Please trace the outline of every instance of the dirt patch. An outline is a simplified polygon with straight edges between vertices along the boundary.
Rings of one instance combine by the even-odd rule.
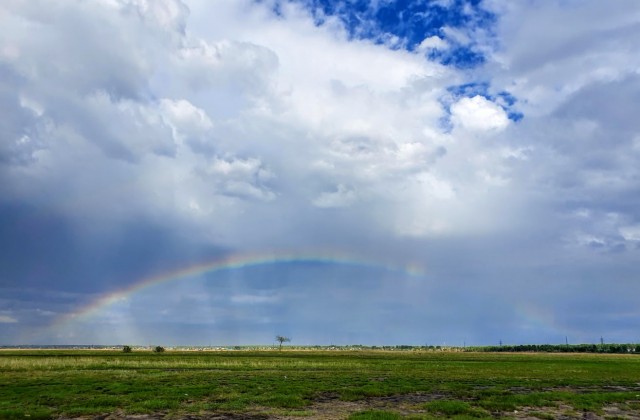
[[[383,410],[395,412],[404,416],[433,414],[422,409],[422,404],[435,400],[451,398],[450,396],[439,393],[417,393],[411,394],[369,398],[355,401],[342,401],[335,395],[324,395],[304,411],[308,414],[303,417],[297,416],[281,416],[273,415],[272,419],[287,420],[315,419],[319,420],[338,419],[345,419],[351,414],[361,411],[372,410]],[[592,412],[575,410],[572,406],[560,403],[556,406],[550,407],[521,407],[514,411],[498,412],[490,413],[493,418],[506,418],[522,420],[539,420],[543,419],[566,420],[604,420],[613,419],[640,420],[640,412],[625,405],[613,404],[605,406],[600,414]]]
[[[416,393],[377,397],[371,397],[353,401],[345,401],[341,400],[338,393],[324,393],[318,395],[311,405],[300,410],[296,410],[295,414],[285,414],[281,411],[267,408],[257,408],[251,413],[223,413],[171,414],[167,412],[139,415],[126,414],[117,412],[106,415],[73,418],[60,418],[59,420],[212,420],[302,420],[306,419],[317,420],[344,419],[357,412],[371,410],[381,410],[394,412],[404,416],[434,414],[425,412],[423,407],[424,403],[442,399],[448,399],[452,396],[442,393]],[[519,407],[516,411],[498,412],[490,413],[493,418],[502,418],[534,420],[606,420],[613,419],[640,420],[640,412],[624,404],[613,404],[603,407],[602,411],[598,413],[577,410],[566,404],[560,403],[556,406],[550,407]],[[516,392],[527,392],[522,388],[518,388]],[[576,389],[566,389],[575,392],[581,392]]]
[[[341,401],[337,394],[323,394],[310,406],[305,409],[306,414],[304,417],[296,416],[273,415],[272,419],[287,420],[315,419],[319,420],[338,419],[345,419],[351,414],[362,411],[371,410],[382,410],[395,412],[404,416],[434,414],[426,412],[422,407],[423,404],[432,401],[451,398],[451,396],[440,393],[416,393],[410,394],[367,398],[355,401]],[[601,414],[592,412],[575,410],[572,406],[560,403],[556,406],[550,407],[521,407],[516,410],[490,413],[493,418],[502,418],[534,420],[548,419],[561,420],[604,420],[613,419],[640,420],[640,412],[625,405],[614,404],[603,407]]]
[[[503,415],[512,417],[518,419],[536,420],[545,419],[572,420],[600,420],[615,419],[640,420],[640,413],[636,410],[629,409],[616,404],[603,407],[603,414],[599,414],[586,411],[577,411],[570,406],[562,404],[556,407],[525,407],[513,413],[503,413]]]
[[[161,412],[150,414],[125,414],[121,412],[95,416],[77,417],[72,418],[64,417],[59,418],[58,420],[264,420],[276,418],[262,413],[217,413],[193,414],[184,414],[178,415]]]
[[[371,397],[354,401],[341,401],[338,393],[327,393],[319,395],[315,400],[313,404],[304,410],[310,415],[303,418],[320,420],[329,419],[343,419],[356,412],[367,410],[387,410],[396,412],[402,415],[415,414],[419,413],[418,408],[421,404],[439,399],[445,398],[445,395],[440,393],[416,393],[377,397]],[[273,418],[282,419],[299,419],[302,417],[294,416],[276,416]]]

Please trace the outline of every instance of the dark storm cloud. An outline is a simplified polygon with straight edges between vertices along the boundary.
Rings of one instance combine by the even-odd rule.
[[[181,237],[170,227],[152,224],[144,220],[131,220],[105,232],[90,236],[72,221],[50,209],[5,202],[0,208],[2,222],[0,234],[2,254],[0,258],[0,264],[3,286],[10,289],[22,288],[54,293],[72,290],[78,293],[97,294],[116,289],[148,276],[204,260],[213,259],[224,254],[221,249],[211,245],[198,245]]]

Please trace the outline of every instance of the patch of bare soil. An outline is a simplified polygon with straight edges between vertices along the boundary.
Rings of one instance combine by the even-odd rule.
[[[411,394],[369,398],[355,401],[341,401],[337,394],[324,394],[318,397],[311,406],[307,407],[305,416],[272,416],[273,419],[288,420],[315,419],[319,420],[338,419],[345,419],[351,414],[361,411],[370,410],[386,410],[395,412],[402,415],[424,415],[428,413],[421,408],[424,403],[449,397],[445,394],[437,393],[415,393]],[[546,419],[569,420],[640,420],[640,412],[629,408],[625,405],[613,404],[604,407],[601,414],[584,411],[578,411],[566,404],[560,404],[554,407],[522,407],[512,412],[496,412],[491,414],[495,418],[502,418],[534,420]]]
[[[525,407],[513,413],[500,413],[504,416],[519,419],[535,420],[546,419],[571,420],[608,420],[612,419],[621,420],[640,420],[640,413],[636,410],[631,410],[615,404],[603,408],[604,414],[598,414],[591,412],[582,411],[582,412],[574,410],[571,406],[565,405],[560,405],[556,407]]]
[[[415,414],[419,413],[418,408],[421,404],[438,399],[444,398],[445,394],[435,393],[417,393],[378,397],[372,397],[355,401],[344,401],[340,400],[338,394],[333,394],[330,393],[321,395],[315,399],[314,403],[305,410],[310,414],[303,419],[315,419],[319,420],[336,419],[343,419],[356,412],[367,410],[387,410],[396,412],[402,415]],[[277,419],[301,419],[301,417],[289,416],[276,416]]]
[[[273,416],[272,419],[287,420],[315,419],[319,420],[338,419],[346,419],[349,415],[360,411],[371,410],[386,410],[395,412],[404,416],[409,415],[424,415],[429,414],[420,407],[423,403],[447,397],[441,394],[410,394],[386,397],[372,398],[355,401],[325,400],[316,402],[305,410],[310,414],[304,417],[294,416]],[[530,420],[550,419],[565,420],[640,420],[640,412],[617,404],[610,405],[603,408],[603,414],[583,411],[577,411],[568,405],[560,404],[554,407],[524,407],[512,412],[496,412],[491,414],[495,418],[502,418]]]
[[[125,414],[121,412],[115,412],[115,413],[93,416],[68,418],[63,416],[57,420],[263,420],[272,419],[275,417],[262,413],[215,413],[178,415],[161,412],[150,414]]]
[[[450,397],[441,393],[417,393],[380,397],[373,397],[355,401],[341,401],[337,393],[325,393],[316,397],[312,404],[294,415],[276,414],[272,409],[256,410],[250,413],[206,413],[177,415],[163,412],[141,415],[135,415],[120,413],[70,419],[65,417],[58,420],[211,420],[303,420],[307,419],[318,420],[345,419],[354,413],[367,410],[382,410],[395,412],[401,415],[424,415],[428,413],[422,408],[424,403]],[[553,407],[522,407],[512,412],[496,412],[491,414],[495,418],[499,418],[535,420],[546,419],[569,420],[640,420],[640,411],[629,408],[627,405],[613,404],[604,407],[601,413],[578,411],[566,404],[560,404]],[[523,388],[515,391],[524,393],[528,390]],[[570,389],[574,392],[581,392],[576,389]]]

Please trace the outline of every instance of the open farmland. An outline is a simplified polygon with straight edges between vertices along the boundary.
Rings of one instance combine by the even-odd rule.
[[[127,354],[115,351],[71,351],[24,350],[0,352],[0,418],[7,418],[295,418],[350,418],[354,419],[435,418],[581,418],[640,419],[640,358],[636,355],[462,353],[451,352],[321,351],[291,351],[168,352],[157,354],[147,351],[137,351]]]

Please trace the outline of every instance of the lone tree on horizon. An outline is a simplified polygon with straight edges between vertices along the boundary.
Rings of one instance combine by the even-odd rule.
[[[290,338],[283,336],[278,335],[275,337],[277,342],[279,342],[279,350],[281,350],[284,342],[290,342],[291,340]]]

